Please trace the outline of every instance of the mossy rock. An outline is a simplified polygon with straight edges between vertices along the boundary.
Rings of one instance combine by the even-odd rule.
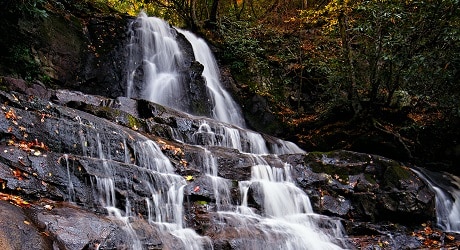
[[[364,154],[347,151],[332,151],[328,152],[310,152],[305,156],[304,160],[309,167],[311,167],[312,171],[318,173],[325,173],[329,175],[334,176],[343,182],[347,182],[350,175],[356,175],[365,172],[366,167],[373,162],[373,157],[367,154]],[[375,183],[375,179],[370,178],[370,183]]]
[[[400,181],[410,179],[412,175],[410,169],[402,165],[398,162],[387,158],[375,155],[339,150],[340,151],[320,152],[310,152],[305,156],[304,161],[315,173],[325,173],[343,181],[348,181],[348,177],[352,175],[358,175],[363,173],[367,181],[373,184],[381,183],[386,187],[400,187]]]
[[[412,175],[412,173],[409,168],[399,165],[392,165],[394,166],[389,166],[386,170],[383,177],[383,181],[384,187],[396,187],[396,188],[400,187],[400,181],[410,179]]]

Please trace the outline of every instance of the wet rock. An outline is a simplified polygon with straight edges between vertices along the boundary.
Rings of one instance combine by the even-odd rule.
[[[258,225],[260,218],[255,217],[248,221],[249,226],[241,225],[237,214],[216,212],[220,206],[234,212],[243,199],[238,185],[251,179],[251,167],[265,161],[275,168],[282,168],[289,162],[293,181],[307,193],[316,212],[341,218],[353,239],[361,238],[369,243],[365,246],[380,246],[378,242],[363,237],[376,234],[382,242],[388,241],[388,247],[401,243],[416,247],[419,241],[408,233],[387,227],[389,221],[413,225],[434,219],[432,191],[405,166],[395,161],[377,156],[345,151],[302,153],[276,156],[272,155],[254,156],[232,148],[211,145],[203,140],[202,145],[195,145],[199,128],[204,121],[209,122],[211,132],[218,136],[218,124],[206,118],[191,116],[147,101],[123,98],[111,99],[70,91],[57,91],[53,101],[36,97],[32,99],[20,93],[0,92],[3,113],[0,117],[0,184],[3,192],[21,196],[34,206],[13,214],[19,222],[26,216],[32,223],[31,235],[46,231],[41,242],[45,249],[50,246],[79,250],[92,241],[100,240],[102,249],[130,248],[134,243],[153,249],[180,245],[179,239],[161,234],[159,227],[149,222],[154,216],[152,210],[152,188],[170,185],[171,177],[184,186],[184,223],[212,241],[215,249],[242,249],[253,244],[267,246],[278,244],[281,237],[268,238]],[[165,178],[153,169],[140,167],[148,140],[154,140],[158,148],[169,161],[175,173],[182,175]],[[114,186],[115,207],[130,214],[129,221],[132,228],[128,231],[123,221],[108,211],[97,185],[105,178],[111,178]],[[248,209],[255,215],[264,214],[263,208],[264,198],[256,181],[248,189]],[[215,194],[224,182],[230,193],[217,199]],[[6,246],[12,246],[13,237],[0,230]],[[276,138],[264,136],[268,144],[278,144]],[[398,235],[398,243],[390,243],[388,235]],[[133,242],[132,232],[138,242]],[[80,222],[72,223],[80,217]],[[216,136],[215,141],[223,140]]]
[[[4,87],[8,89],[9,91],[13,91],[21,93],[30,96],[35,96],[40,98],[47,99],[51,97],[53,91],[49,91],[44,85],[44,84],[38,81],[34,81],[33,83],[29,83],[21,79],[14,78],[10,77],[2,77],[1,76],[0,81]]]
[[[295,158],[286,159],[298,165],[294,172],[297,183],[304,189],[319,188],[320,192],[310,191],[315,210],[346,218],[350,217],[359,220],[369,220],[376,221],[380,220],[401,221],[408,223],[421,223],[434,218],[434,194],[426,184],[415,174],[403,165],[395,161],[378,156],[345,151],[336,151],[328,153],[310,153],[305,156],[303,163]]]
[[[48,239],[48,237],[35,227],[33,223],[23,212],[21,208],[0,199],[0,248],[5,250],[28,249],[52,249],[52,241]]]
[[[100,96],[85,94],[81,92],[77,91],[63,90],[57,90],[54,92],[53,101],[56,103],[63,105],[73,106],[74,108],[78,108],[79,105],[74,105],[78,103],[81,105],[92,105],[97,106],[101,105],[102,102],[108,99],[104,97]]]

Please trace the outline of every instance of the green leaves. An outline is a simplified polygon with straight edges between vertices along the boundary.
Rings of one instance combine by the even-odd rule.
[[[48,14],[42,5],[44,5],[46,1],[44,0],[21,0],[23,1],[15,0],[2,0],[6,2],[3,2],[1,7],[10,12],[13,13],[31,16],[32,17],[40,17],[44,18],[48,17]]]
[[[451,93],[456,91],[448,87],[457,84],[446,84],[460,81],[455,77],[459,64],[460,44],[460,33],[458,29],[460,21],[459,1],[449,0],[439,2],[427,1],[403,1],[393,0],[371,1],[357,1],[351,2],[339,0],[333,0],[323,8],[303,12],[304,21],[319,27],[325,35],[330,37],[326,45],[332,53],[319,53],[322,57],[316,59],[328,62],[316,62],[321,65],[331,84],[335,86],[350,86],[342,83],[351,79],[342,77],[347,75],[351,69],[355,75],[355,81],[354,88],[358,90],[360,100],[382,101],[388,103],[394,91],[399,89],[407,90],[413,94],[428,95],[435,98],[437,102],[443,102],[452,98]],[[337,20],[344,14],[347,27],[345,36],[337,37],[339,29]],[[344,56],[343,42],[350,44],[347,56],[352,64],[347,66],[347,62],[339,59]],[[353,91],[340,87],[337,91]]]

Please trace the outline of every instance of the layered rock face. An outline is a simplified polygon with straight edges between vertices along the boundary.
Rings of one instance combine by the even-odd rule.
[[[147,140],[158,146],[173,168],[171,174],[177,175],[183,185],[183,204],[184,228],[190,228],[199,234],[205,248],[212,245],[216,249],[244,249],[244,238],[251,237],[262,242],[266,240],[263,235],[255,236],[254,232],[234,232],[236,225],[226,224],[219,213],[219,206],[228,206],[227,212],[237,208],[243,199],[238,185],[251,179],[251,170],[255,164],[252,154],[223,145],[209,146],[209,141],[223,141],[223,137],[217,133],[203,133],[203,124],[208,124],[213,132],[220,126],[227,126],[202,117],[194,117],[147,101],[122,98],[113,99],[64,90],[50,91],[42,95],[51,99],[25,94],[17,92],[0,92],[2,114],[0,118],[0,132],[2,139],[0,157],[1,204],[3,213],[8,213],[8,217],[2,217],[2,243],[5,249],[25,249],[24,239],[35,238],[41,250],[56,247],[64,249],[81,249],[88,243],[98,241],[103,249],[120,249],[137,245],[147,249],[181,248],[177,239],[166,239],[158,225],[150,221],[153,203],[148,202],[152,195],[152,185],[169,185],[156,172],[145,167],[142,151]],[[403,230],[381,225],[386,221],[416,225],[434,219],[434,195],[427,185],[406,167],[394,161],[379,156],[343,151],[327,153],[299,153],[275,156],[270,154],[261,156],[271,167],[282,169],[289,163],[292,181],[309,196],[315,212],[339,218],[350,235],[383,235],[396,232],[403,241],[410,242],[415,249],[422,243],[416,240],[415,236],[405,235]],[[230,185],[226,203],[216,199],[218,190],[204,168],[203,148],[212,153],[218,168],[216,175]],[[254,182],[248,187],[248,206],[257,214],[264,214],[264,196]],[[268,150],[280,152],[278,139],[262,134]],[[106,178],[113,181],[113,194],[106,195],[100,186]],[[110,204],[127,216],[121,217],[107,209]]]

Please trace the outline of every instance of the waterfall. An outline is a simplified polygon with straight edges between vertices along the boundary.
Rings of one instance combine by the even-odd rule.
[[[73,202],[75,197],[75,191],[73,183],[71,179],[70,169],[69,164],[69,158],[68,154],[64,154],[63,156],[65,160],[66,164],[67,173],[68,183],[68,188],[67,186],[68,192],[68,198],[70,202]]]
[[[137,167],[144,169],[146,176],[139,176],[150,191],[150,197],[145,199],[147,206],[147,221],[156,228],[158,228],[163,244],[168,247],[173,246],[183,249],[192,250],[210,248],[211,244],[208,238],[198,235],[194,230],[184,227],[183,220],[183,189],[186,183],[183,177],[174,173],[174,169],[170,161],[161,151],[158,145],[151,140],[145,139],[146,140],[134,142],[133,149]],[[104,173],[103,177],[96,176],[96,182],[95,189],[98,195],[97,199],[107,211],[109,216],[113,217],[124,224],[123,228],[131,240],[129,249],[143,249],[141,242],[133,227],[131,218],[137,216],[132,213],[131,203],[127,195],[124,210],[119,208],[120,202],[117,198],[116,193],[115,173],[110,158],[110,149],[108,145],[104,147],[104,143],[109,141],[96,134],[97,151],[98,157],[101,161],[102,169]],[[124,152],[124,157],[130,157],[128,153]],[[126,148],[126,141],[123,141],[123,147]],[[130,185],[128,179],[124,185]],[[129,158],[124,161],[129,162]]]
[[[184,111],[189,111],[186,106],[187,100],[186,89],[184,86],[179,73],[179,64],[183,63],[182,54],[176,39],[176,30],[164,21],[158,18],[149,17],[142,11],[136,21],[131,24],[131,40],[128,48],[129,52],[129,57],[127,75],[127,96],[132,97],[135,93],[135,88],[137,78],[142,78],[143,86],[138,86],[140,89],[139,97],[170,107]]]
[[[218,222],[215,230],[220,231],[230,230],[235,238],[230,239],[241,243],[232,249],[338,249],[347,248],[344,231],[339,220],[314,213],[309,198],[302,189],[295,186],[291,174],[291,166],[281,161],[276,154],[305,153],[294,144],[247,130],[239,107],[221,85],[219,72],[215,59],[206,43],[188,31],[173,28],[161,20],[141,13],[131,29],[130,57],[128,75],[128,97],[138,90],[145,99],[186,112],[190,109],[184,106],[188,86],[181,81],[178,67],[184,63],[175,38],[178,32],[182,33],[192,45],[195,59],[205,67],[203,73],[212,105],[212,119],[205,118],[201,119],[198,129],[191,135],[183,135],[180,130],[172,133],[176,141],[192,145],[200,150],[196,164],[207,183],[211,184],[216,206],[209,211],[217,214]],[[134,149],[138,165],[149,170],[153,180],[145,184],[151,191],[151,197],[145,198],[149,223],[159,228],[162,233],[162,241],[167,249],[175,245],[174,241],[181,240],[183,249],[202,249],[209,246],[208,238],[200,236],[192,229],[187,228],[183,220],[183,199],[186,183],[184,178],[174,173],[174,168],[155,143],[151,141],[137,142]],[[213,146],[239,152],[251,160],[251,179],[238,181],[241,198],[237,205],[232,204],[231,190],[235,183],[218,175],[218,158],[212,154]],[[258,195],[261,201],[258,214],[253,210],[248,201],[251,191]],[[276,166],[270,166],[264,159],[265,155],[276,161]],[[141,85],[137,82],[140,77]]]
[[[192,45],[194,53],[195,59],[203,65],[204,65],[203,75],[206,80],[206,85],[210,94],[213,107],[213,118],[220,121],[242,127],[246,126],[239,107],[235,102],[230,95],[222,86],[220,82],[220,72],[216,61],[209,47],[204,40],[200,38],[188,31],[178,29],[178,31],[184,35]]]
[[[445,231],[460,233],[460,177],[447,173],[436,173],[421,168],[417,170],[412,169],[418,176],[426,181],[432,188],[436,195],[435,203],[436,202],[437,225]]]
[[[227,224],[236,226],[238,232],[243,232],[241,236],[245,249],[340,249],[347,247],[344,231],[339,221],[314,213],[308,196],[291,181],[290,166],[286,164],[283,168],[271,167],[258,157],[254,156],[256,162],[261,163],[252,167],[250,180],[239,182],[242,199],[241,204],[235,211],[227,210],[222,210],[218,212]],[[260,194],[262,215],[255,213],[248,205],[249,189],[254,193]],[[262,232],[263,236],[261,240],[258,232]],[[245,238],[249,235],[254,237]]]
[[[192,110],[187,92],[188,86],[183,80],[180,71],[184,65],[182,53],[176,40],[177,32],[182,33],[192,46],[195,59],[205,67],[202,75],[206,81],[207,92],[212,106],[212,118],[222,122],[229,123],[241,127],[245,127],[245,122],[242,116],[240,108],[220,83],[220,74],[218,66],[210,49],[204,40],[187,31],[174,28],[160,18],[149,17],[142,11],[136,21],[131,24],[131,40],[128,48],[129,56],[127,75],[127,96],[131,98],[134,94],[137,78],[141,78],[143,85],[139,95],[143,98],[181,111],[188,112]]]

